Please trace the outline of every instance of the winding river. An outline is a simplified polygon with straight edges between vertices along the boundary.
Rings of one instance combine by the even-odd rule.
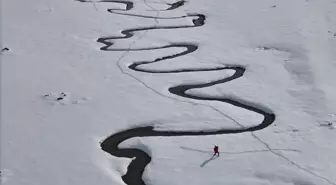
[[[263,115],[264,119],[259,125],[248,127],[243,127],[236,129],[221,129],[214,131],[208,131],[204,130],[196,131],[157,131],[151,126],[139,127],[130,129],[111,135],[101,143],[101,146],[104,151],[114,156],[119,157],[135,158],[128,167],[127,173],[122,178],[127,185],[145,185],[142,176],[145,169],[146,165],[150,163],[151,158],[148,154],[141,150],[133,148],[122,149],[118,148],[118,145],[125,140],[136,137],[146,137],[165,136],[169,137],[176,136],[198,136],[222,134],[235,134],[245,132],[251,132],[260,130],[266,128],[274,122],[275,118],[274,114],[259,107],[253,106],[248,102],[237,99],[225,98],[217,98],[202,96],[191,95],[186,93],[187,90],[203,88],[232,81],[243,76],[245,71],[244,67],[235,65],[210,68],[171,70],[154,70],[138,69],[139,66],[157,62],[161,62],[168,59],[173,59],[197,51],[198,47],[197,45],[187,42],[175,43],[158,47],[151,47],[136,49],[121,49],[109,48],[114,44],[112,40],[131,38],[135,32],[158,29],[181,29],[192,28],[201,26],[205,24],[206,16],[201,14],[189,14],[185,16],[177,17],[165,17],[151,16],[128,14],[127,11],[132,9],[134,4],[130,1],[122,1],[104,0],[99,2],[121,3],[125,5],[126,9],[108,9],[108,12],[128,16],[134,16],[152,19],[178,19],[188,17],[193,17],[192,25],[174,26],[157,26],[136,28],[124,30],[120,33],[124,36],[115,36],[99,38],[96,41],[104,45],[100,49],[104,51],[132,51],[153,50],[169,48],[183,48],[183,51],[175,54],[158,58],[152,61],[140,62],[135,62],[127,67],[131,70],[146,73],[196,73],[202,71],[210,71],[233,70],[235,71],[233,75],[229,77],[224,77],[218,80],[207,83],[195,84],[183,84],[168,88],[169,92],[177,96],[190,99],[208,101],[218,101],[236,106]],[[168,8],[165,10],[156,10],[159,11],[167,11],[179,8],[185,4],[185,1],[180,1],[171,4],[167,4]],[[81,2],[89,2],[87,1],[78,0]]]

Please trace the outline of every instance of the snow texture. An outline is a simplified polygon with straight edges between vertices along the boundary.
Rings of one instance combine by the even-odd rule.
[[[181,52],[181,49],[173,48],[145,51],[102,51],[98,49],[104,45],[95,42],[99,37],[118,36],[121,30],[140,27],[190,25],[192,18],[170,19],[154,19],[110,13],[106,9],[113,8],[125,9],[125,5],[111,2],[81,2],[70,0],[3,0],[1,6],[2,27],[1,48],[10,48],[1,53],[1,184],[12,185],[64,184],[99,185],[125,185],[121,178],[125,174],[132,159],[114,157],[100,150],[100,142],[110,135],[133,127],[149,125],[158,130],[196,130],[230,128],[237,128],[237,122],[245,126],[252,126],[260,123],[261,115],[225,103],[184,99],[170,94],[167,89],[180,84],[209,82],[233,74],[229,70],[223,71],[171,74],[151,74],[132,71],[127,67],[134,62],[154,60],[163,56]],[[273,111],[277,117],[274,124],[265,129],[251,133],[208,136],[132,138],[122,143],[121,148],[139,148],[153,158],[145,170],[143,178],[147,185],[223,184],[278,185],[336,185],[336,136],[335,132],[336,88],[336,2],[332,0],[313,1],[309,0],[253,0],[190,0],[180,7],[170,11],[160,11],[168,7],[162,0],[133,0],[134,8],[126,13],[148,16],[171,17],[184,16],[188,13],[202,13],[207,17],[205,26],[187,29],[153,30],[138,32],[130,39],[119,40],[110,48],[136,48],[157,47],[171,43],[187,42],[197,44],[198,50],[190,54],[162,62],[139,67],[148,70],[168,70],[192,68],[205,68],[230,64],[246,66],[245,76],[230,82],[206,88],[189,90],[187,94],[215,97],[227,97],[252,103],[256,106]],[[219,145],[220,157],[212,158],[213,145]]]

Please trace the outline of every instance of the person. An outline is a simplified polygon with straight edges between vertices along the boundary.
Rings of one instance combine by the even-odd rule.
[[[219,149],[217,145],[215,145],[214,150],[214,155],[218,154],[216,155],[219,156],[219,150],[218,152]]]

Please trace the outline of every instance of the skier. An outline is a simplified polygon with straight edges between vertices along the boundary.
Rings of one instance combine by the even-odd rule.
[[[214,151],[214,157],[217,153],[217,156],[219,156],[218,146],[216,145],[215,144]]]

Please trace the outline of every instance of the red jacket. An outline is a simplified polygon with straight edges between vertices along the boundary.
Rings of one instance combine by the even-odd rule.
[[[218,153],[216,152],[218,152],[218,147],[214,147],[214,152]]]

